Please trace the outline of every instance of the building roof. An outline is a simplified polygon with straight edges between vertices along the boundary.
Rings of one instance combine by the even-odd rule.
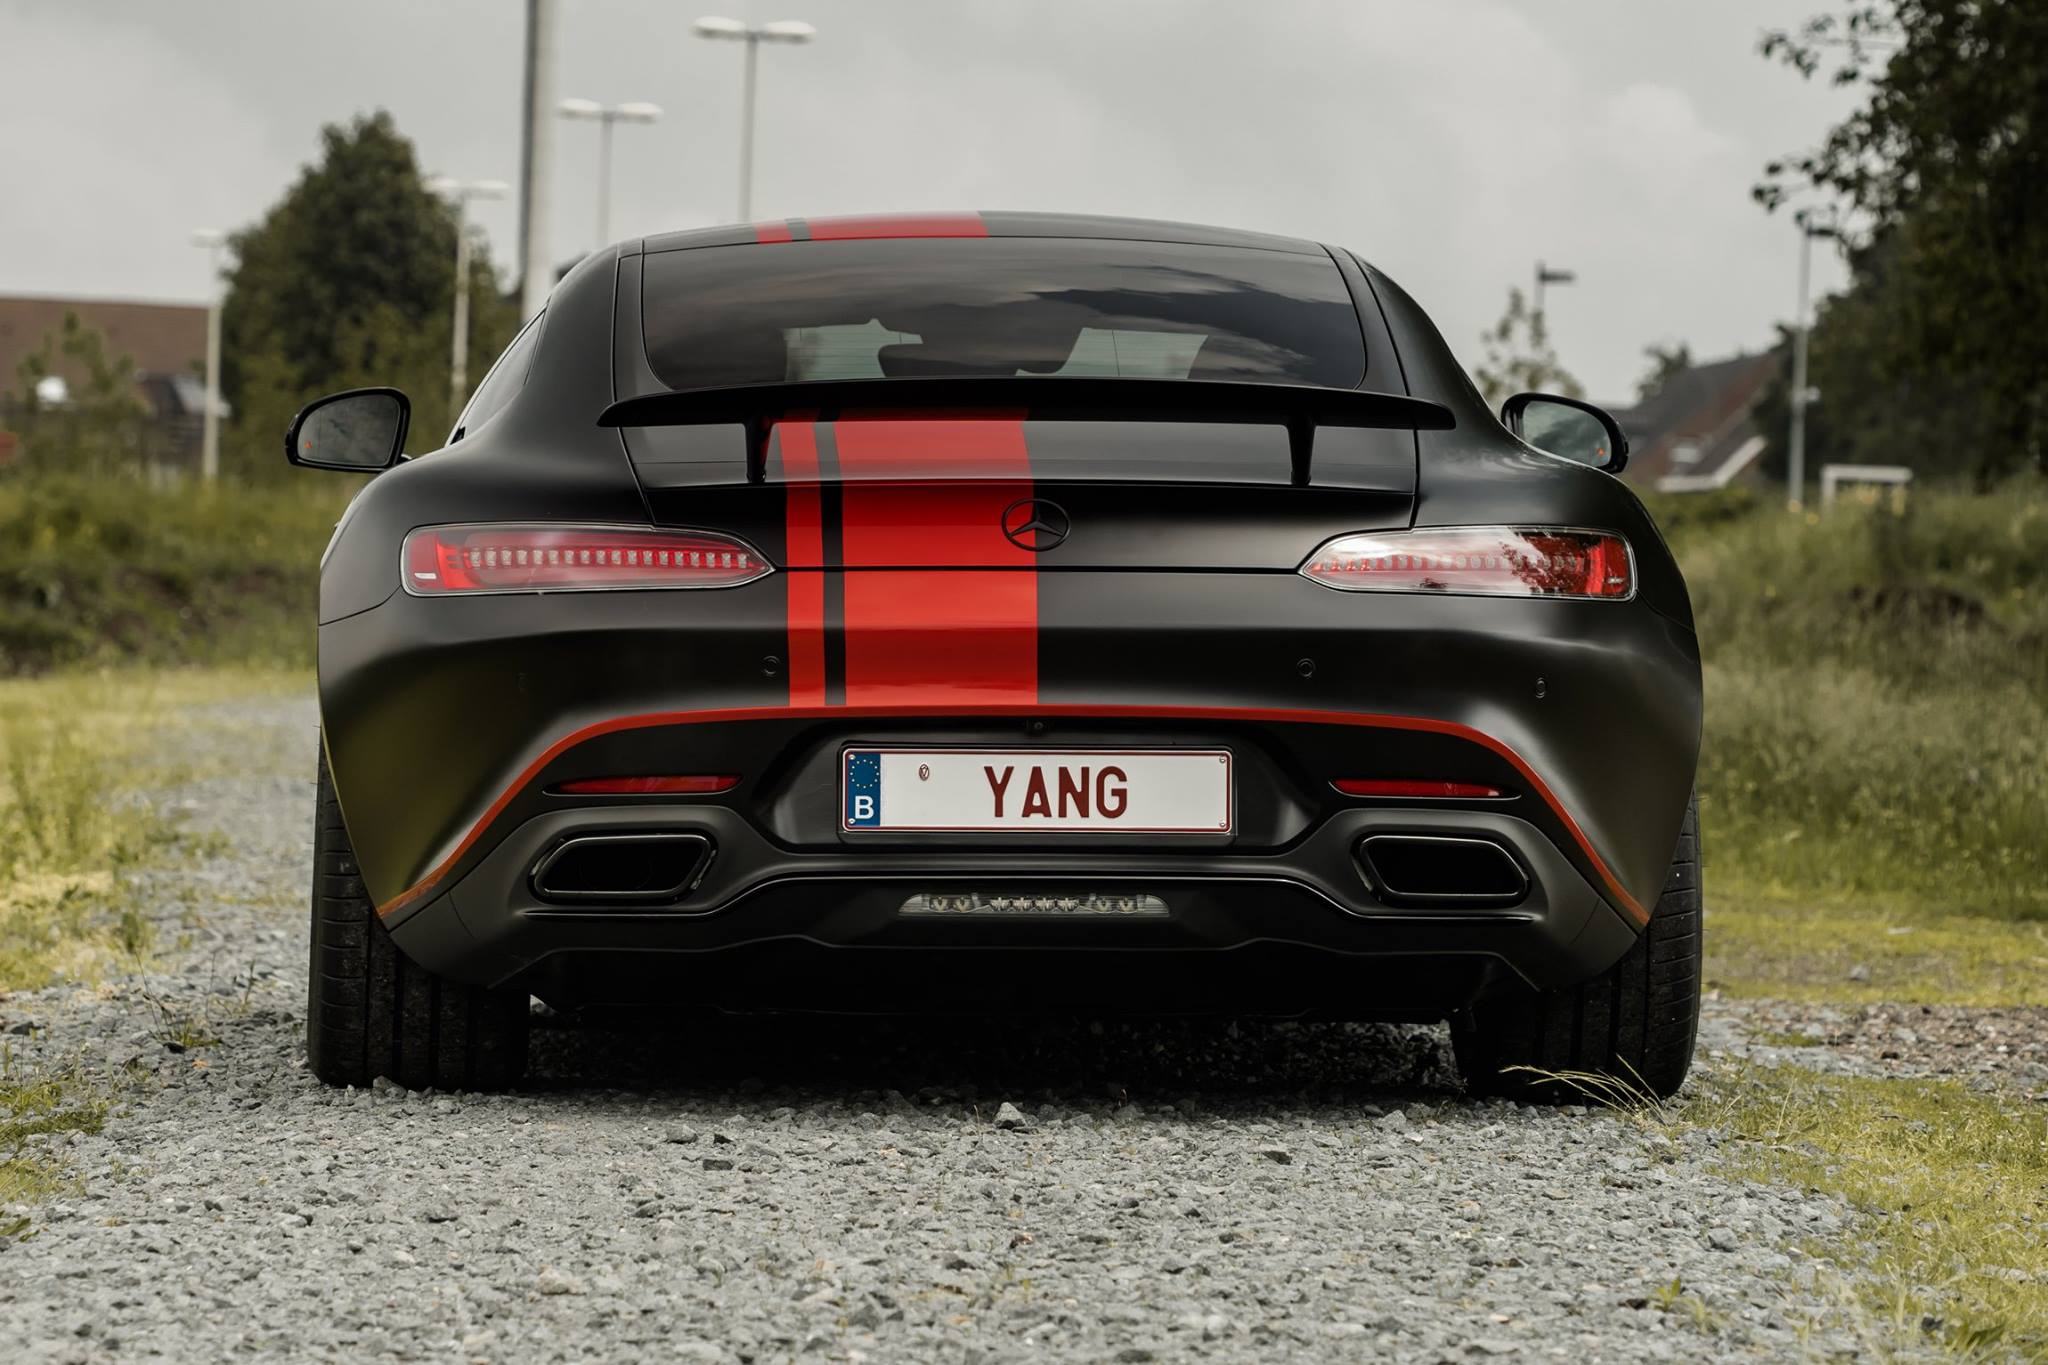
[[[61,327],[66,312],[77,312],[82,322],[105,335],[109,357],[129,356],[140,374],[180,375],[193,373],[204,366],[207,310],[205,305],[13,296],[0,296],[0,394],[16,389],[20,362],[40,346],[46,336]],[[75,385],[86,377],[69,371],[60,363],[56,370]]]
[[[1775,351],[1692,365],[1668,377],[1655,393],[1633,407],[1614,412],[1629,440],[1632,454],[1622,476],[1632,482],[1675,492],[1724,486],[1753,472],[1770,439],[1755,423],[1755,411],[1782,365],[1782,356]]]

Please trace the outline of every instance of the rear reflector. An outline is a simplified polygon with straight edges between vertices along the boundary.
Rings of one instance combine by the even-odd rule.
[[[696,795],[721,793],[734,789],[740,781],[738,776],[724,775],[618,777],[579,780],[562,783],[552,789],[556,793],[578,795]]]
[[[577,590],[734,587],[774,572],[756,550],[735,538],[711,532],[650,530],[594,526],[467,525],[419,528],[407,536],[401,556],[404,588],[415,596]]]
[[[1607,533],[1562,529],[1498,527],[1456,527],[1345,535],[1323,545],[1299,569],[1306,577],[1341,590],[1407,592],[1621,600],[1630,597],[1634,590],[1631,552],[1624,539]]]
[[[1498,798],[1506,795],[1505,790],[1490,785],[1442,781],[1420,781],[1365,779],[1335,779],[1332,784],[1343,795],[1364,797],[1427,798]]]

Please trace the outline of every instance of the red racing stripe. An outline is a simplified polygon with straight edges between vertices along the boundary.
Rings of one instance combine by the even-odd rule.
[[[825,701],[825,664],[824,581],[820,569],[824,562],[816,425],[810,420],[785,420],[774,427],[785,478],[786,534],[785,559],[788,569],[812,571],[784,573],[788,594],[788,671],[791,706],[822,705]]]
[[[755,223],[756,239],[758,243],[777,243],[790,242],[794,240],[793,232],[787,220]]]
[[[1215,720],[1266,723],[1342,725],[1443,734],[1478,744],[1506,760],[1555,815],[1593,868],[1615,903],[1639,928],[1649,923],[1650,911],[1627,891],[1567,808],[1527,761],[1501,740],[1461,723],[1421,717],[1292,709],[1060,704],[1029,706],[973,706],[921,703],[851,707],[798,706],[652,713],[618,717],[584,726],[553,741],[505,788],[455,846],[421,880],[376,908],[385,918],[422,901],[446,878],[515,798],[561,755],[583,742],[608,734],[653,727],[788,719],[897,718],[1089,717],[1115,719]]]
[[[1003,512],[1033,489],[1021,417],[968,420],[843,420],[834,426],[841,476],[846,701],[848,705],[1034,703],[1038,695],[1038,610],[1034,553],[1011,543],[1002,533]]]
[[[1032,495],[1033,483],[1021,414],[987,414],[968,420],[840,420],[834,426],[843,483],[843,563],[849,568],[1033,568],[1037,555],[1012,543],[1001,531],[1005,509]]]
[[[1033,704],[1038,694],[1036,573],[1012,570],[847,570],[845,577],[847,706]]]
[[[857,215],[807,219],[807,225],[813,240],[853,240],[899,238],[984,237],[989,236],[986,225],[976,211],[906,215]]]

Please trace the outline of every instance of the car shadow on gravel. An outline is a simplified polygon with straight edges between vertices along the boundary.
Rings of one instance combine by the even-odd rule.
[[[1463,1098],[1443,1027],[1228,1019],[907,1018],[709,1015],[687,1018],[660,1016],[638,1024],[536,1018],[528,1090],[546,1092],[722,1093],[829,1101],[896,1092],[907,1097],[972,1103],[1028,1100],[1085,1107],[1198,1098],[1210,1105],[1300,1103],[1352,1106],[1372,1098],[1454,1100]]]

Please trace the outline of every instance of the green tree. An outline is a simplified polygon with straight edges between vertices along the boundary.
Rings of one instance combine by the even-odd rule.
[[[41,467],[99,471],[141,461],[145,405],[137,389],[137,371],[131,356],[109,353],[104,335],[68,309],[59,325],[17,364],[13,403],[25,445]],[[44,380],[54,377],[64,380],[65,396],[61,403],[47,402],[39,391]]]
[[[1971,475],[1983,483],[2022,467],[2048,469],[2048,253],[2048,4],[2028,0],[1855,0],[1794,30],[1766,33],[1760,50],[1806,76],[1865,88],[1866,102],[1812,149],[1769,163],[1755,197],[1772,210],[1803,194],[1835,205],[1853,278],[1848,295],[1824,305],[1812,339],[1812,374],[1831,411],[1830,435],[1858,456]]]
[[[1636,394],[1638,402],[1648,401],[1671,378],[1693,366],[1693,358],[1688,344],[1682,342],[1669,345],[1654,344],[1643,349],[1643,355],[1651,363],[1638,382]]]
[[[322,154],[256,225],[237,234],[223,317],[223,392],[236,414],[228,448],[239,466],[262,471],[281,466],[280,437],[293,412],[320,393],[357,385],[388,384],[403,388],[414,402],[413,449],[433,448],[450,424],[448,370],[452,323],[456,218],[453,208],[427,188],[410,141],[400,134],[388,112],[380,112],[322,130]],[[468,374],[478,380],[517,328],[516,306],[502,295],[494,267],[480,244],[472,256]]]
[[[1531,310],[1520,288],[1510,288],[1505,314],[1494,327],[1482,334],[1483,356],[1474,378],[1489,403],[1496,405],[1513,393],[1529,391],[1555,392],[1569,397],[1583,397],[1583,388],[1561,365],[1549,343],[1543,313]]]

